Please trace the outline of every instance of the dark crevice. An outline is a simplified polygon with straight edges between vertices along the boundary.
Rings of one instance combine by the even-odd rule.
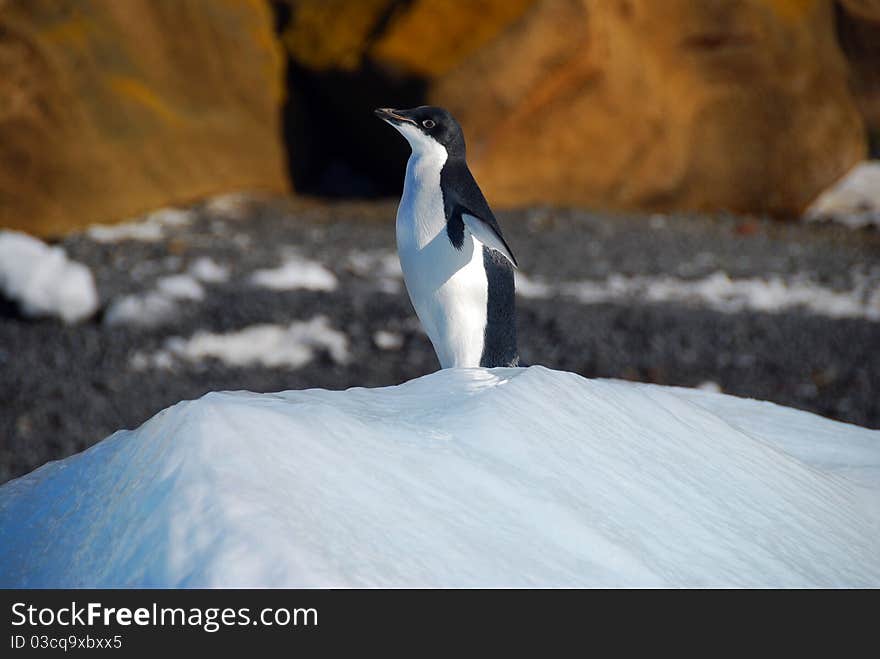
[[[835,3],[834,10],[835,28],[838,42],[850,68],[850,86],[859,104],[870,103],[867,99],[880,96],[880,75],[875,64],[880,58],[880,23],[870,21],[853,16],[839,3]],[[868,125],[868,144],[869,158],[880,158],[880,127]]]
[[[293,7],[287,2],[274,0],[271,4],[273,14],[275,34],[280,35],[284,31],[290,22],[292,15]]]
[[[375,198],[397,195],[401,192],[405,165],[409,152],[408,144],[389,127],[376,118],[372,111],[377,107],[411,107],[426,103],[427,82],[424,78],[401,74],[378,65],[367,57],[355,71],[315,71],[304,67],[288,56],[286,66],[286,99],[282,112],[282,125],[290,178],[297,193],[336,198]],[[368,43],[382,34],[395,14],[406,2],[391,4],[372,29]],[[277,31],[282,32],[292,18],[290,4],[274,2]]]
[[[398,194],[402,186],[404,167],[410,149],[404,139],[375,117],[373,110],[377,107],[409,107],[424,104],[427,84],[420,78],[392,76],[368,62],[355,72],[332,71],[326,72],[311,72],[289,59],[287,71],[288,98],[283,111],[283,129],[290,175],[296,192],[331,197],[378,197]]]

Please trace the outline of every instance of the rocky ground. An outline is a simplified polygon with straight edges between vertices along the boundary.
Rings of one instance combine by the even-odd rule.
[[[119,428],[133,428],[169,404],[214,390],[241,389],[264,392],[295,388],[392,385],[438,368],[431,346],[420,330],[393,264],[395,203],[324,203],[264,198],[230,198],[198,207],[145,240],[102,242],[85,232],[62,241],[70,257],[88,265],[94,273],[103,308],[94,319],[70,326],[53,319],[26,319],[8,301],[0,306],[0,482],[87,447]],[[736,395],[761,398],[876,429],[880,421],[880,232],[819,224],[785,224],[733,217],[608,215],[583,211],[538,208],[500,214],[500,221],[526,275],[518,300],[521,351],[524,361],[598,377],[613,377],[684,386],[709,386]],[[313,336],[294,366],[233,365],[219,358],[184,358],[170,338],[186,339],[203,330],[219,335],[262,323],[283,326],[324,316],[336,343],[323,344]],[[179,289],[170,302],[128,317],[118,311],[126,295],[148,296],[165,276],[187,273],[204,256],[223,273],[202,277],[202,296]],[[324,265],[334,283],[279,290],[256,285],[250,277],[257,270],[277,267],[292,257]]]

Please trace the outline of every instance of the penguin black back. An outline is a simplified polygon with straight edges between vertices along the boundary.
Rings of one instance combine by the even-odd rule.
[[[519,366],[515,310],[515,289],[513,269],[505,257],[496,251],[484,246],[483,251],[484,266],[487,274],[488,285],[487,318],[483,350],[480,361],[481,367],[510,366]]]
[[[487,317],[483,350],[480,361],[481,367],[514,366],[518,364],[517,338],[515,316],[515,288],[513,267],[508,259],[499,252],[484,245],[482,249],[488,285]],[[463,156],[459,158],[449,157],[441,171],[440,186],[443,194],[444,210],[447,222],[446,229],[451,243],[457,249],[461,249],[465,234],[464,213],[476,213],[492,230],[507,248],[514,265],[518,265],[513,254],[502,235],[500,227]]]

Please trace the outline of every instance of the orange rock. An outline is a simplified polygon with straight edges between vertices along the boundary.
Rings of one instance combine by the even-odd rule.
[[[473,0],[463,3],[458,0],[416,0],[394,16],[370,50],[370,54],[379,62],[393,65],[408,72],[432,77],[446,73],[493,38],[523,14],[535,0]]]
[[[292,58],[300,65],[314,71],[352,71],[363,65],[366,58],[409,74],[435,76],[444,73],[476,51],[521,15],[535,0],[417,0],[406,2],[391,0],[283,0],[290,8],[291,18],[281,38]]]
[[[370,41],[370,35],[386,13],[392,9],[393,0],[284,0],[289,7],[292,19],[285,28],[281,39],[290,56],[301,65],[315,71],[337,70],[350,71],[356,69],[361,65]]]
[[[157,207],[195,200],[204,196],[242,188],[287,190],[285,163],[277,117],[283,93],[281,52],[274,36],[270,10],[263,0],[11,0],[0,5],[0,174],[0,225],[43,235],[59,234],[88,224],[122,219]]]
[[[549,202],[622,208],[717,210],[797,214],[823,189],[865,155],[865,131],[846,84],[847,70],[834,34],[831,3],[826,0],[720,0],[710,3],[690,0],[543,0],[531,8],[515,25],[432,86],[431,101],[448,106],[459,117],[468,135],[472,166],[489,200],[502,206]]]

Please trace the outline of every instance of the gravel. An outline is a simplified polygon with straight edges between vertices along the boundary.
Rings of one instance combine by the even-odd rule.
[[[118,429],[135,427],[168,405],[215,390],[277,391],[287,389],[393,385],[437,369],[434,353],[415,320],[405,292],[394,279],[351,264],[351,253],[380,255],[394,249],[394,202],[325,202],[257,196],[194,207],[191,222],[163,227],[160,241],[97,242],[87,234],[72,235],[61,242],[71,257],[92,267],[103,312],[78,325],[23,318],[12,303],[0,300],[0,482],[85,448]],[[518,300],[521,351],[524,362],[573,371],[592,377],[610,377],[686,386],[714,383],[725,393],[765,399],[869,427],[880,428],[880,322],[859,318],[834,318],[795,309],[780,313],[723,313],[701,306],[626,300],[588,305],[564,298]],[[858,280],[880,286],[880,232],[817,224],[782,224],[763,219],[728,216],[622,215],[550,208],[534,208],[498,214],[506,235],[527,276],[550,282],[601,280],[613,274],[699,278],[721,271],[738,278],[805,277],[834,290],[851,290]],[[232,367],[214,359],[197,363],[173,362],[170,368],[135,368],[132,356],[160,351],[170,337],[188,337],[197,331],[228,332],[259,323],[287,324],[319,315],[348,336],[351,361],[339,364],[324,350],[302,368]],[[120,296],[146,294],[164,277],[183,273],[202,256],[229,270],[227,280],[204,282],[204,300],[177,300],[174,313],[150,326],[104,323],[103,313]],[[248,282],[253,271],[281,266],[291,253],[325,264],[339,280],[335,290],[271,290]]]

